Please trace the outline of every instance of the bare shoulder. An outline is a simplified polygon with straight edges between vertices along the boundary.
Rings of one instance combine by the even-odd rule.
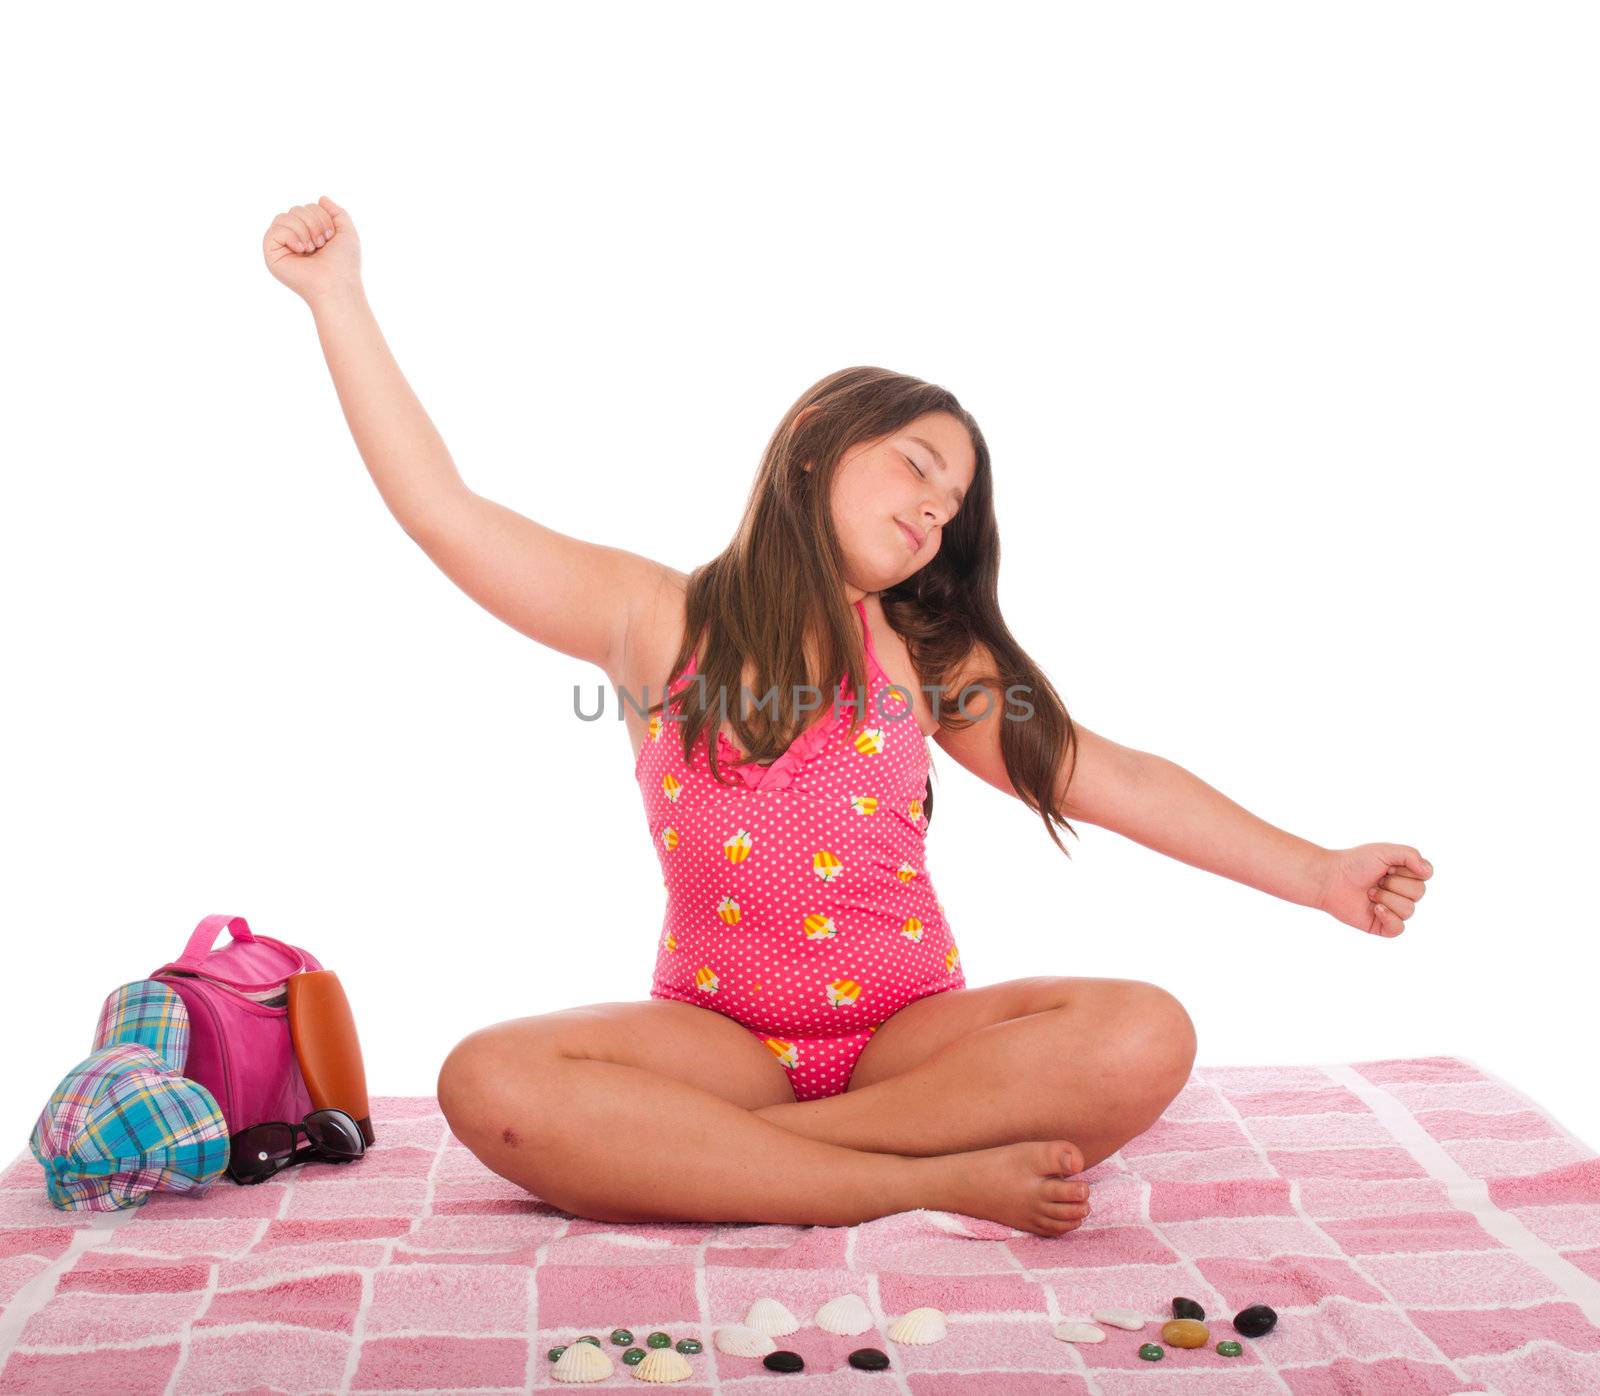
[[[944,710],[954,710],[963,691],[974,685],[981,685],[991,689],[990,697],[986,699],[975,692],[969,695],[967,710],[974,714],[982,710],[986,703],[1001,704],[1005,695],[992,692],[999,679],[998,665],[992,650],[982,640],[978,640],[945,678],[944,691],[946,698],[942,704]]]
[[[958,664],[949,681],[949,686],[956,694],[965,686],[987,679],[993,681],[998,678],[998,668],[996,659],[988,645],[981,640],[976,640],[967,654]]]
[[[663,563],[645,559],[647,566],[633,597],[624,638],[616,664],[608,675],[614,685],[638,694],[646,684],[658,687],[664,680],[665,671],[679,648],[684,629],[688,575]]]
[[[1140,752],[1104,737],[1073,717],[1070,748],[1062,751],[1055,784],[1056,796],[1064,813],[1070,818],[1101,824],[1126,801],[1128,791],[1139,777]],[[1006,767],[1000,739],[1005,720],[1026,720],[1025,711],[1001,693],[987,709],[984,698],[973,695],[967,710],[976,720],[961,731],[943,727],[934,735],[938,744],[964,767],[995,788],[1019,798]],[[966,662],[959,666],[960,674],[951,686],[952,706],[964,686],[995,675],[993,654],[980,644]]]

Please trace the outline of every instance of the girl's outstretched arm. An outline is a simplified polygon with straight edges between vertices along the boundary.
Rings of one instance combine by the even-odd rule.
[[[1107,827],[1168,856],[1296,903],[1317,908],[1367,933],[1389,938],[1401,934],[1434,869],[1414,846],[1383,842],[1336,850],[1324,848],[1265,822],[1180,765],[1152,753],[1137,752],[1123,818]]]
[[[270,273],[303,297],[311,311],[347,423],[383,500],[403,529],[462,590],[504,622],[543,644],[614,671],[626,647],[629,625],[655,591],[666,568],[636,554],[562,535],[470,490],[458,473],[445,444],[399,369],[365,296],[359,268],[359,240],[349,214],[325,196],[314,204],[297,206],[275,217],[262,246]]]
[[[1332,851],[1270,825],[1171,760],[1106,741],[1075,721],[1076,757],[1064,762],[1055,787],[1067,817],[1105,827],[1158,852],[1289,901],[1323,910],[1345,923],[1386,938],[1400,934],[1425,890],[1433,866],[1412,846],[1381,842]],[[996,698],[989,717],[959,732],[941,729],[934,739],[959,762],[989,783],[1016,796],[1001,755],[1002,703]]]

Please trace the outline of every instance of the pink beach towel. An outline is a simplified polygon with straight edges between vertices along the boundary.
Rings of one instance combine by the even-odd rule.
[[[26,1151],[0,1175],[0,1393],[267,1393],[555,1390],[546,1349],[593,1332],[614,1359],[613,1327],[701,1340],[679,1392],[788,1392],[958,1396],[1045,1392],[1437,1396],[1469,1390],[1535,1396],[1600,1392],[1600,1158],[1527,1098],[1465,1059],[1435,1057],[1323,1066],[1199,1068],[1157,1125],[1088,1172],[1094,1210],[1084,1227],[1052,1239],[949,1213],[911,1211],[852,1227],[601,1223],[569,1217],[488,1171],[452,1137],[432,1098],[373,1098],[378,1146],[349,1168],[301,1167],[256,1188],[217,1184],[205,1196],[158,1195],[130,1214],[62,1214],[48,1204],[39,1167]],[[806,1359],[798,1377],[717,1352],[711,1337],[763,1295],[781,1299],[804,1325],[778,1342]],[[1205,1307],[1211,1342],[1147,1363],[1136,1349],[1154,1340],[1176,1294]],[[1107,1306],[1133,1307],[1151,1320],[1140,1333],[1107,1327],[1103,1344],[1073,1345],[1051,1336],[1055,1323]],[[847,1292],[864,1297],[878,1323],[858,1337],[831,1337],[810,1321],[820,1303]],[[1232,1359],[1215,1353],[1238,1309],[1258,1302],[1277,1309],[1278,1326]],[[925,1304],[946,1311],[949,1336],[920,1348],[889,1341],[888,1323]],[[870,1344],[891,1355],[887,1372],[850,1369],[847,1353]],[[600,1389],[635,1380],[621,1361]]]

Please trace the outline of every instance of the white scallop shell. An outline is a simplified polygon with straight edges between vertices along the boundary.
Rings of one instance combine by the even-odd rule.
[[[893,1341],[909,1344],[926,1344],[942,1340],[947,1334],[946,1317],[941,1310],[931,1307],[919,1307],[908,1312],[888,1328],[887,1335]]]
[[[551,1369],[551,1375],[554,1380],[572,1383],[582,1383],[600,1381],[612,1374],[615,1365],[609,1355],[592,1343],[574,1342],[566,1347]]]
[[[1063,1321],[1055,1326],[1052,1333],[1055,1337],[1064,1341],[1078,1343],[1099,1343],[1105,1341],[1106,1335],[1103,1330],[1089,1323],[1077,1321]]]
[[[769,1298],[762,1298],[753,1302],[744,1321],[744,1325],[772,1337],[783,1336],[793,1333],[801,1327],[800,1322],[790,1310],[779,1301]]]
[[[716,1329],[714,1333],[714,1343],[718,1351],[731,1355],[750,1357],[761,1357],[776,1350],[777,1345],[770,1336],[756,1329],[740,1325],[730,1325]]]
[[[692,1375],[692,1367],[686,1356],[670,1347],[650,1349],[643,1358],[632,1370],[633,1376],[638,1379],[651,1382],[673,1382],[685,1379]]]
[[[817,1310],[813,1321],[819,1328],[836,1335],[857,1335],[874,1326],[874,1319],[865,1301],[855,1294],[847,1294],[830,1300]]]
[[[1147,1322],[1146,1318],[1138,1312],[1127,1308],[1105,1308],[1094,1312],[1091,1316],[1095,1321],[1130,1330],[1141,1329]]]

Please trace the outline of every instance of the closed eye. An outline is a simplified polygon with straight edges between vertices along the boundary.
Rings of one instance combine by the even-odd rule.
[[[915,470],[920,478],[927,479],[926,472],[909,457],[902,452],[903,459]],[[957,505],[951,513],[952,520],[960,509],[960,505]]]

